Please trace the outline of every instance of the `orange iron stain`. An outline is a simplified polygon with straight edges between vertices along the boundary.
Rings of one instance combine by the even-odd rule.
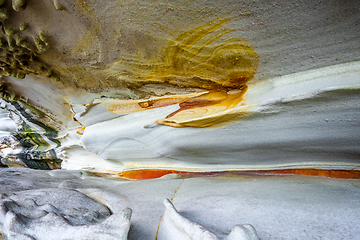
[[[360,171],[358,170],[341,170],[321,169],[287,169],[283,170],[272,170],[271,173],[274,174],[291,174],[298,175],[315,176],[319,176],[335,178],[349,179],[354,178],[360,178]]]
[[[183,171],[164,169],[152,169],[132,170],[124,171],[118,174],[119,177],[121,177],[133,180],[143,180],[148,179],[159,178],[164,176],[168,174],[176,174],[188,177],[206,177],[225,176],[229,174],[262,176],[269,175],[295,175],[316,176],[333,178],[348,179],[360,179],[360,170],[348,170],[338,169],[334,170],[330,169],[310,169],[294,169],[272,170],[251,170],[227,171],[205,172],[195,172]]]
[[[84,126],[80,128],[77,132],[78,133],[76,134],[83,135],[83,131],[84,131],[86,127]]]
[[[192,173],[190,172],[173,170],[159,169],[144,169],[140,170],[134,170],[124,171],[118,174],[121,177],[136,180],[140,180],[158,178],[164,176],[168,174],[172,174],[187,175]]]
[[[70,104],[70,108],[72,112],[71,116],[73,120],[74,121],[78,123],[78,124],[82,126],[77,132],[77,134],[82,135],[83,135],[83,131],[84,131],[86,127],[80,122],[75,118],[75,112],[72,106]]]
[[[194,94],[182,95],[176,96],[176,95],[169,97],[165,97],[154,99],[149,100],[145,101],[142,101],[138,103],[142,108],[151,109],[155,108],[164,107],[176,104],[180,104],[184,102],[190,101],[193,99],[201,98],[204,94],[208,94],[206,93],[198,93]]]
[[[195,98],[204,94],[205,93],[194,93],[196,94],[191,94],[167,97],[162,97],[154,99],[146,100],[119,100],[111,99],[103,101],[101,105],[109,111],[116,114],[123,114],[143,111],[155,108],[164,107],[172,105],[181,103],[189,100],[190,99]]]
[[[247,105],[243,102],[243,95],[246,93],[247,85],[240,89],[228,92],[220,92],[212,91],[197,98],[195,98],[180,104],[180,109],[167,116],[165,119],[159,120],[156,123],[175,127],[218,127],[227,125],[239,120],[249,115],[249,109],[253,106]]]

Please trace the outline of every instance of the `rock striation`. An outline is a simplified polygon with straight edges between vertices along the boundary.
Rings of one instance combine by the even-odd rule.
[[[2,10],[1,101],[5,122],[10,117],[17,125],[2,139],[1,166],[20,166],[41,169],[85,169],[97,172],[151,168],[193,171],[239,170],[304,167],[358,169],[358,141],[359,71],[357,35],[358,23],[357,2],[340,3],[336,1],[303,3],[269,3],[265,1],[250,3],[238,3],[218,1],[190,3],[181,7],[171,1],[134,5],[129,2],[88,2],[48,1],[43,0],[34,2],[20,1],[2,1]]]
[[[146,239],[147,231],[154,238],[169,239],[177,231],[187,237],[196,232],[202,237],[228,239],[249,236],[267,239],[294,236],[305,239],[319,238],[348,239],[356,235],[346,220],[327,222],[314,206],[324,201],[328,204],[322,209],[333,217],[342,216],[338,211],[359,208],[354,202],[347,202],[344,208],[325,198],[312,199],[312,194],[326,188],[323,196],[332,196],[327,184],[310,185],[308,192],[302,188],[303,181],[294,183],[295,188],[308,197],[309,206],[298,200],[299,196],[277,198],[262,185],[254,185],[255,191],[263,197],[261,190],[273,196],[257,204],[255,195],[248,201],[242,201],[242,205],[251,204],[255,217],[264,217],[256,208],[267,210],[265,218],[274,223],[273,213],[278,213],[283,222],[276,224],[272,231],[268,222],[246,215],[251,221],[239,218],[233,223],[234,214],[219,218],[210,213],[202,218],[174,209],[190,209],[198,200],[189,198],[189,205],[174,200],[163,188],[179,191],[180,183],[193,184],[195,193],[189,187],[184,197],[195,196],[206,199],[205,204],[212,203],[213,196],[222,203],[213,207],[231,213],[239,208],[237,189],[238,176],[254,176],[271,174],[300,174],[344,178],[360,178],[360,125],[360,46],[358,42],[360,35],[360,1],[240,1],[227,0],[191,1],[175,0],[140,1],[0,0],[0,178],[6,185],[1,193],[0,233],[11,239],[55,239],[61,232],[66,240],[80,229],[77,237],[86,239],[93,235],[100,239]],[[334,191],[339,195],[343,190],[352,200],[356,198],[356,187],[344,186],[341,179],[330,184],[341,184]],[[291,213],[273,204],[280,201],[299,214],[298,221],[283,216]],[[151,214],[151,218],[132,217],[134,230],[129,229],[131,210]],[[212,183],[225,196],[220,199],[204,177],[217,177]],[[20,186],[13,185],[8,177],[15,179],[17,174],[29,176],[28,180],[19,180]],[[321,224],[309,220],[312,215],[303,213],[308,208],[316,212]],[[106,187],[101,180],[116,188],[120,182],[124,194]],[[227,219],[219,231],[215,226],[214,219]],[[86,178],[91,184],[80,183],[72,174]],[[301,226],[301,221],[318,226],[310,230]],[[327,231],[336,227],[343,229],[333,235]],[[163,179],[133,182],[127,180],[158,178]],[[161,221],[163,199],[172,199],[165,202],[165,212]],[[210,209],[202,206],[196,214],[202,214]],[[94,210],[80,208],[85,201]],[[42,179],[52,180],[49,184],[37,183]],[[290,191],[286,181],[278,185]],[[48,171],[55,179],[42,176]],[[350,221],[356,222],[357,216],[351,215]],[[25,169],[12,171],[13,166]],[[246,194],[254,193],[243,187]],[[157,189],[154,194],[147,187]],[[27,168],[42,170],[33,172]],[[57,199],[65,202],[57,205]]]

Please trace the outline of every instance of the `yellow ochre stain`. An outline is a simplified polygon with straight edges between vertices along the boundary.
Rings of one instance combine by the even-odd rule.
[[[146,54],[140,52],[130,55],[125,54],[120,62],[115,63],[107,70],[109,75],[116,74],[121,77],[122,81],[131,83],[140,87],[145,84],[164,83],[183,88],[197,88],[205,91],[201,94],[178,96],[148,100],[137,100],[125,102],[118,101],[107,105],[108,110],[114,112],[135,112],[179,103],[180,109],[164,119],[156,121],[157,123],[175,127],[202,127],[217,126],[237,120],[248,115],[253,106],[246,106],[242,98],[247,89],[246,85],[255,75],[259,62],[259,57],[248,41],[228,35],[235,30],[224,27],[232,18],[219,17],[205,24],[183,32],[175,37],[170,36],[168,41],[162,49],[159,54],[154,54],[149,58],[145,58]]]

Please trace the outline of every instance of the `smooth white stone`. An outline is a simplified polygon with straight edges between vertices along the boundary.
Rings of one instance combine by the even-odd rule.
[[[161,219],[159,232],[157,238],[157,239],[162,240],[218,240],[218,238],[213,234],[205,229],[200,225],[196,223],[190,221],[179,214],[171,202],[167,198],[163,203],[165,207],[165,212]]]
[[[360,216],[360,183],[358,179],[350,180],[295,176],[255,176],[223,178],[224,177],[177,179],[161,179],[138,181],[121,181],[87,176],[86,172],[60,170],[44,171],[16,168],[0,169],[0,192],[2,201],[14,192],[20,192],[25,190],[28,192],[51,188],[57,189],[59,185],[66,188],[76,189],[115,211],[117,206],[118,210],[132,208],[131,225],[128,235],[128,240],[155,240],[161,217],[164,213],[163,198],[173,199],[174,204],[183,217],[202,226],[221,239],[231,236],[230,231],[237,223],[243,226],[250,224],[255,228],[259,238],[265,240],[290,239],[343,239],[356,240],[358,236],[358,228]],[[58,200],[64,208],[73,206],[82,202],[72,202],[73,196],[64,193]],[[52,195],[44,196],[43,201],[50,201]],[[4,235],[4,226],[0,223],[0,231]],[[26,201],[27,206],[31,209],[32,201]],[[235,228],[233,234],[239,231]],[[34,211],[33,214],[42,214]],[[12,221],[9,215],[9,223]]]
[[[76,170],[80,169],[87,170],[94,170],[104,172],[107,170],[121,170],[123,166],[120,166],[109,161],[106,161],[98,155],[86,150],[80,146],[78,147],[73,147],[67,148],[62,152],[64,161],[61,163],[62,169],[72,170]]]
[[[9,113],[7,110],[0,108],[0,138],[4,136],[7,136],[16,131],[17,126],[12,119],[9,118]]]
[[[219,238],[199,224],[192,222],[185,218],[177,211],[173,205],[170,200],[166,199],[163,203],[165,207],[165,212],[161,219],[160,228],[156,239],[163,240],[218,240]],[[257,236],[256,231],[249,223],[245,225],[239,225],[235,226],[225,240],[260,240]]]
[[[127,208],[120,210],[118,198],[102,191],[100,195],[98,190],[86,190],[96,201],[77,191],[64,188],[47,188],[25,191],[15,192],[0,200],[0,225],[3,225],[0,229],[9,239],[53,240],[70,239],[103,239],[126,240],[130,226],[131,209]],[[105,206],[97,202],[105,202],[104,199],[111,199],[106,202],[111,203],[111,211]]]
[[[107,121],[92,125],[86,128],[81,139],[83,147],[96,154],[116,167],[112,169],[149,167],[205,170],[248,169],[265,169],[291,167],[346,168],[360,168],[358,141],[360,133],[360,127],[359,122],[360,92],[360,62],[353,62],[280,77],[249,85],[249,89],[245,96],[245,102],[252,106],[252,114],[228,126],[217,128],[173,128],[155,124],[156,120],[162,118],[178,107],[176,106],[133,113]]]
[[[178,109],[178,105],[173,105],[168,107],[152,109],[147,111],[134,113],[108,121],[92,125],[86,128],[81,139],[84,148],[94,153],[107,160],[116,161],[120,164],[122,164],[121,160],[128,160],[142,159],[147,160],[147,158],[155,159],[156,158],[161,157],[161,147],[160,143],[162,142],[161,137],[153,128],[147,128],[147,126],[153,124],[158,119],[164,118],[169,114]]]
[[[246,224],[244,225],[238,225],[234,227],[233,228],[230,233],[226,238],[226,240],[259,240],[258,236],[257,236],[255,228],[251,225],[250,224]]]

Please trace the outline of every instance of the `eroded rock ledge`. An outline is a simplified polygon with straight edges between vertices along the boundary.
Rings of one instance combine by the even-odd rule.
[[[359,62],[358,30],[358,2],[316,1],[304,3],[255,1],[251,3],[236,3],[220,1],[186,3],[180,7],[178,2],[137,3],[110,1],[42,1],[1,1],[1,7],[1,101],[4,123],[12,119],[17,126],[4,125],[2,142],[1,166],[20,166],[41,169],[86,169],[96,172],[133,170],[147,168],[183,171],[250,170],[302,167],[351,170],[358,168],[358,150]]]
[[[144,1],[0,0],[0,238],[21,239],[89,238],[106,239],[194,239],[194,235],[211,239],[257,238],[264,239],[342,239],[355,239],[358,235],[358,180],[360,173],[359,125],[360,113],[360,44],[359,1],[233,1],[229,0],[193,1]],[[141,181],[129,181],[129,179],[161,178]],[[300,177],[293,174],[318,176]]]

